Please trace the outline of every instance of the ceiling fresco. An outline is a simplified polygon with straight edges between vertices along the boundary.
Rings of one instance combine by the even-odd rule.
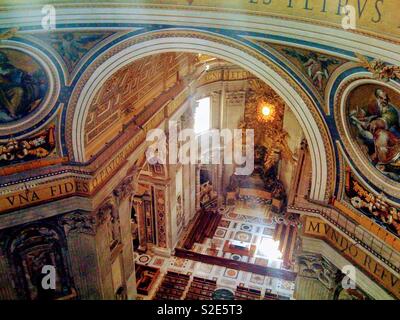
[[[377,195],[371,192],[360,183],[354,173],[347,167],[345,187],[344,200],[350,204],[352,208],[357,210],[381,226],[395,235],[400,237],[400,207],[390,204],[385,194],[382,193]]]
[[[313,85],[319,93],[323,96],[329,79],[334,71],[340,66],[349,61],[343,59],[324,54],[319,52],[293,47],[291,47],[273,44],[268,44],[273,48],[283,55],[286,58],[305,75],[308,80],[310,80]]]
[[[78,29],[76,25],[64,25],[60,31],[47,31],[26,28],[18,30],[15,36],[7,37],[7,48],[0,47],[1,78],[0,87],[0,134],[2,127],[26,119],[30,114],[39,111],[51,87],[51,82],[43,67],[45,63],[51,62],[56,70],[60,70],[57,81],[63,84],[60,93],[54,107],[40,123],[27,123],[20,133],[9,135],[0,135],[2,150],[10,150],[10,138],[19,141],[35,141],[36,135],[47,129],[50,121],[54,117],[55,107],[59,108],[60,116],[54,123],[54,133],[60,142],[60,156],[73,155],[72,148],[67,139],[71,134],[69,121],[70,102],[80,97],[74,95],[85,83],[78,82],[92,72],[112,55],[118,53],[129,45],[137,45],[138,37],[148,38],[153,33],[156,40],[164,32],[169,37],[177,34],[172,26],[154,24],[140,25],[133,22],[129,24],[89,24]],[[332,103],[326,95],[329,89],[332,95],[336,94],[344,77],[366,71],[375,66],[370,57],[362,62],[354,52],[339,50],[334,46],[325,45],[322,51],[320,44],[309,41],[296,44],[295,39],[282,37],[282,41],[270,41],[268,36],[260,34],[246,34],[238,30],[226,30],[222,28],[206,30],[213,32],[216,38],[236,42],[252,50],[274,65],[274,69],[292,84],[298,85],[303,95],[317,111],[312,114],[318,114],[318,128],[326,128],[329,135],[323,145],[328,145],[329,141],[343,143],[334,115],[338,107]],[[84,123],[85,129],[82,133],[85,151],[84,158],[89,159],[118,136],[127,124],[133,121],[146,107],[157,99],[157,92],[164,92],[178,84],[190,71],[193,55],[182,53],[167,53],[140,59],[110,74],[108,79],[99,87],[94,89]],[[350,129],[352,139],[360,152],[378,174],[397,183],[399,179],[397,148],[399,143],[394,109],[398,112],[399,98],[394,90],[385,90],[390,101],[391,125],[383,125],[387,116],[380,111],[372,110],[369,105],[376,103],[375,88],[364,86],[353,91],[347,100],[346,127]],[[2,166],[12,166],[18,163],[36,161],[32,155],[9,161],[9,154],[3,153]],[[183,26],[179,32],[203,42],[205,28],[190,27],[190,32],[186,32]],[[18,48],[22,44],[42,53],[47,59],[41,61]],[[53,144],[46,144],[47,153],[36,153],[44,158],[51,156],[55,150]],[[363,132],[358,129],[357,121],[365,121],[364,117],[369,117],[369,123],[362,124]],[[323,104],[327,100],[333,114],[326,114]],[[61,74],[70,74],[70,81],[63,81]],[[378,151],[390,147],[390,152],[375,152],[379,142]],[[349,61],[353,63],[352,69],[343,68]],[[335,169],[334,155],[328,165]],[[380,122],[379,135],[375,125]],[[113,37],[121,28],[123,33]],[[195,0],[192,5],[200,3]],[[41,39],[35,42],[32,38]],[[8,31],[3,29],[0,34]],[[359,62],[358,67],[353,66]]]
[[[67,67],[69,73],[71,73],[85,54],[102,41],[114,33],[115,32],[109,32],[103,31],[99,32],[89,31],[67,31],[65,32],[54,31],[50,32],[42,32],[34,35],[38,38],[48,44],[57,51],[64,61]]]
[[[359,145],[359,150],[378,171],[390,179],[400,183],[400,133],[399,122],[400,94],[393,90],[378,84],[366,84],[355,88],[348,97],[347,104],[347,117],[351,134],[351,138]]]
[[[255,130],[254,144],[269,149],[258,160],[288,178],[287,194],[281,182],[278,194],[272,192],[272,215],[278,202],[284,212],[294,217],[301,233],[292,235],[277,228],[280,237],[296,251],[304,245],[315,246],[316,242],[294,242],[298,235],[314,236],[325,243],[320,247],[336,257],[338,252],[353,265],[367,267],[359,270],[398,298],[400,282],[392,271],[398,272],[397,257],[379,255],[387,248],[400,248],[400,50],[400,29],[397,25],[398,0],[237,0],[112,0],[108,2],[101,0],[0,0],[0,220],[8,223],[7,228],[44,219],[45,215],[75,214],[78,226],[82,215],[92,218],[112,196],[114,219],[121,213],[132,214],[132,200],[136,187],[143,196],[151,191],[152,208],[143,214],[156,213],[149,221],[160,228],[147,239],[159,247],[159,253],[168,254],[174,238],[169,228],[185,229],[187,220],[184,212],[198,209],[192,182],[199,174],[193,167],[153,164],[145,162],[151,129],[162,128],[170,139],[174,134],[168,122],[180,119],[179,128],[186,126],[199,98],[210,98],[210,128],[240,127]],[[333,295],[335,285],[329,278],[337,272],[325,263],[306,256],[299,274],[320,280]],[[41,4],[54,4],[57,14],[55,30],[46,30],[41,20]],[[354,6],[357,18],[357,29],[343,30],[344,2]],[[336,293],[339,299],[368,298],[360,290]],[[213,174],[227,176],[232,167],[220,165]],[[368,270],[370,257],[384,271]],[[72,245],[79,245],[79,238],[71,233]],[[117,251],[124,255],[125,237],[124,242]],[[172,179],[181,180],[183,185],[171,183]],[[306,218],[301,226],[297,214]],[[33,6],[26,20],[27,5]],[[222,196],[225,185],[218,186]],[[373,240],[367,244],[364,234]],[[90,239],[101,239],[92,233]],[[188,174],[190,183],[184,187]],[[64,291],[69,292],[68,280]]]
[[[48,78],[42,66],[31,56],[21,51],[12,49],[0,48],[0,124],[10,123],[24,118],[39,108],[48,91]]]

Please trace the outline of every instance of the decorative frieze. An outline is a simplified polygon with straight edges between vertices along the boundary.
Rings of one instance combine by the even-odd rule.
[[[393,80],[400,79],[400,66],[390,65],[379,59],[371,60],[360,54],[356,53],[357,58],[360,60],[360,64],[365,68],[372,73],[374,78],[386,82]]]
[[[115,196],[118,203],[120,203],[122,200],[131,195],[134,193],[134,188],[132,183],[133,181],[133,177],[131,176],[126,178],[117,186],[117,187],[113,192],[114,196]]]
[[[336,285],[336,282],[338,273],[338,269],[331,263],[322,256],[318,254],[310,253],[303,253],[297,257],[298,266],[299,270],[298,274],[301,276],[318,279],[321,282],[329,289],[333,289]]]
[[[168,247],[167,246],[166,225],[165,217],[166,219],[166,201],[165,194],[164,190],[159,190],[155,189],[156,209],[156,214],[157,224],[158,246],[164,248]]]
[[[226,103],[228,107],[239,106],[244,106],[245,104],[246,93],[244,92],[239,92],[233,91],[235,92],[228,92],[226,95]]]
[[[385,227],[385,229],[396,235],[398,238],[400,235],[400,208],[389,203],[387,196],[382,192],[379,194],[373,193],[360,183],[356,178],[353,172],[348,168],[346,168],[345,191],[345,199],[351,206],[376,223]]]
[[[56,146],[55,130],[55,125],[51,123],[48,127],[33,135],[23,139],[11,139],[5,143],[0,144],[0,167],[18,164],[24,162],[37,160],[41,160],[50,156],[52,156],[54,160],[57,155],[55,150]],[[24,166],[20,166],[20,171],[27,170]],[[41,166],[40,165],[34,165],[35,169]],[[18,170],[14,170],[14,172],[18,172]],[[29,167],[32,168],[32,163]]]
[[[97,211],[96,215],[97,221],[97,225],[101,225],[105,223],[110,220],[113,213],[114,207],[114,206],[112,202],[112,198],[109,198],[103,203]]]
[[[77,212],[70,213],[63,216],[60,221],[60,225],[63,226],[67,236],[71,232],[83,233],[93,235],[96,233],[96,220],[95,216],[85,213],[77,211]]]

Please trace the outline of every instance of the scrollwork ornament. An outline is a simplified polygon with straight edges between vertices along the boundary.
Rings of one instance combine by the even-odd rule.
[[[67,235],[72,232],[83,233],[93,235],[96,233],[96,218],[93,216],[86,213],[78,212],[73,212],[75,213],[70,213],[63,216],[60,221],[60,225],[64,227],[65,232]]]

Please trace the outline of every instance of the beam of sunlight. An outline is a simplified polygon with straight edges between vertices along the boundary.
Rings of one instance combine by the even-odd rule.
[[[279,249],[279,241],[275,241],[271,238],[263,238],[261,242],[260,243],[259,252],[263,255],[270,259],[275,260],[281,260],[282,258],[282,253]]]
[[[210,129],[210,111],[211,113],[210,106],[210,97],[208,97],[198,100],[198,104],[195,111],[194,120],[194,130],[196,134],[198,134],[206,131]]]

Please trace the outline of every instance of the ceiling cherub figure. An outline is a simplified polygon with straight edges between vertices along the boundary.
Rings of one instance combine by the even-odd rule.
[[[60,34],[55,34],[51,35],[50,40],[52,44],[56,49],[69,63],[73,64],[77,62],[87,51],[86,45],[101,38],[99,34],[76,35],[71,32],[67,32]]]
[[[324,87],[324,79],[328,80],[330,75],[329,66],[332,65],[339,64],[339,61],[321,54],[318,54],[314,52],[310,52],[307,54],[303,54],[293,49],[282,49],[288,55],[295,58],[301,62],[307,73],[307,74],[319,91],[323,91]]]
[[[0,40],[7,40],[15,36],[19,29],[20,28],[12,28],[4,32],[0,33]]]

